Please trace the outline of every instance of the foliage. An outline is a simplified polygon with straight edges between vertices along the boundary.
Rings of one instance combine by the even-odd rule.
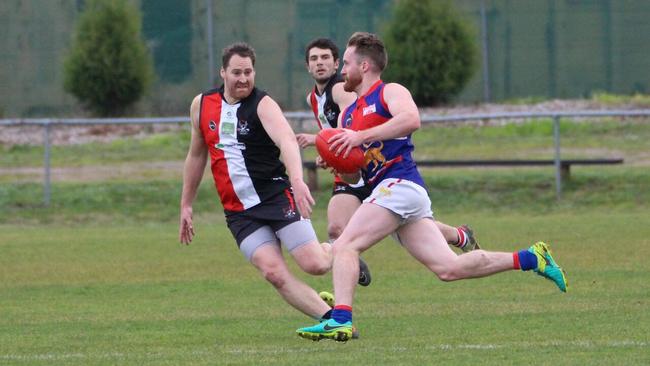
[[[644,94],[636,93],[632,95],[624,95],[614,94],[603,92],[593,92],[591,98],[593,101],[609,106],[631,105],[637,107],[650,107],[650,95]]]
[[[448,102],[460,93],[475,71],[477,62],[477,54],[475,38],[469,22],[464,20],[453,8],[451,2],[431,0],[402,0],[397,3],[392,21],[388,25],[384,39],[389,55],[389,63],[384,76],[385,80],[399,82],[410,90],[417,104],[421,106],[436,105]]]
[[[150,84],[153,74],[152,60],[141,36],[141,16],[138,10],[125,0],[92,0],[87,2],[86,7],[79,19],[70,53],[64,63],[64,89],[75,96],[86,107],[96,114],[103,116],[114,116],[124,114],[130,106],[141,98]]]

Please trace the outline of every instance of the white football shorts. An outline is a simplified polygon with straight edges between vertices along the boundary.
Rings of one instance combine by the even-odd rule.
[[[425,188],[411,181],[402,179],[388,178],[379,183],[373,190],[370,196],[363,201],[365,203],[370,203],[378,205],[387,209],[399,216],[401,220],[400,225],[423,218],[429,218],[433,219],[433,213],[431,209],[431,202]]]

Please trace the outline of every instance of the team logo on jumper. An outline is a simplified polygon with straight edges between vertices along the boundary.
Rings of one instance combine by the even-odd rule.
[[[211,131],[215,131],[216,129],[216,123],[212,120],[210,120],[209,123],[209,128]]]
[[[364,156],[364,165],[367,166],[372,163],[374,166],[371,171],[375,171],[385,164],[386,164],[387,160],[382,152],[384,145],[383,140],[378,142],[379,146],[373,144],[377,143],[375,142],[364,144],[365,151]]]
[[[332,110],[331,109],[325,112],[327,120],[331,121],[335,121],[337,116],[336,117],[336,113]]]
[[[373,102],[373,104],[365,107],[363,109],[362,115],[365,116],[369,114],[377,112],[376,111],[376,106]]]
[[[246,120],[239,120],[238,125],[238,134],[241,135],[248,135],[250,131],[250,129]]]
[[[322,127],[323,128],[327,128],[330,126],[329,122],[327,118],[324,114],[319,114],[318,116],[318,120],[319,120]]]
[[[340,127],[342,127],[349,128],[351,125],[353,120],[352,118],[352,114],[349,114],[343,122],[343,126]]]

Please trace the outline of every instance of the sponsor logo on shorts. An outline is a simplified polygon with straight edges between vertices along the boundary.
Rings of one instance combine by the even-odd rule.
[[[284,217],[288,219],[294,218],[296,215],[297,214],[295,210],[290,207],[288,208],[286,208],[282,211],[284,211]]]
[[[210,120],[209,123],[209,129],[213,131],[217,130],[216,129],[216,123],[212,120]]]
[[[382,186],[380,187],[379,188],[379,194],[380,196],[389,197],[392,195],[391,189],[387,187]]]

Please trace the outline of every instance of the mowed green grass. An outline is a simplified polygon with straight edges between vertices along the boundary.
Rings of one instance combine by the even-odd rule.
[[[363,255],[374,271],[372,287],[358,289],[354,310],[362,339],[342,344],[327,341],[311,342],[296,337],[295,329],[315,322],[287,306],[238,251],[225,224],[210,178],[203,180],[194,209],[198,237],[188,248],[177,243],[178,204],[181,190],[180,168],[164,163],[183,161],[187,146],[187,131],[155,135],[142,139],[121,139],[110,143],[53,147],[53,168],[116,168],[137,164],[129,173],[90,179],[77,177],[77,170],[53,181],[51,206],[43,208],[40,176],[9,169],[0,178],[0,365],[315,365],[319,364],[364,365],[570,364],[589,365],[650,364],[650,172],[647,168],[650,124],[628,120],[593,123],[563,123],[563,151],[570,157],[624,156],[624,166],[572,167],[572,179],[564,184],[562,201],[556,201],[553,168],[423,169],[437,218],[451,224],[471,223],[485,249],[508,251],[525,248],[537,240],[549,241],[559,262],[569,272],[570,292],[562,295],[553,284],[531,273],[511,272],[483,279],[443,283],[417,263],[391,240],[385,240]],[[423,129],[415,135],[417,158],[552,157],[551,121],[534,121],[529,123],[487,127],[461,126]],[[0,168],[38,167],[42,158],[42,147],[14,146],[0,150]],[[317,200],[313,222],[320,237],[325,237],[325,211],[331,178],[321,172],[322,190],[313,192]],[[331,290],[331,275],[316,277],[299,275],[317,290]],[[142,162],[162,162],[143,173]]]
[[[186,247],[177,243],[177,228],[174,222],[108,225],[32,226],[0,225],[0,365],[114,365],[315,364],[361,365],[366,364],[521,364],[533,360],[540,364],[647,364],[650,360],[650,236],[648,211],[616,212],[600,209],[580,213],[562,212],[541,215],[512,213],[499,215],[460,213],[442,217],[446,222],[472,222],[485,248],[507,251],[527,246],[540,238],[551,243],[558,261],[568,270],[571,289],[564,295],[551,283],[531,273],[511,272],[488,278],[450,283],[440,282],[389,239],[382,242],[363,255],[373,268],[374,284],[357,290],[355,321],[361,332],[361,339],[342,344],[328,341],[313,342],[297,338],[294,329],[314,322],[286,305],[243,259],[218,213],[198,215],[196,242]],[[317,289],[331,289],[331,277],[300,276]],[[316,217],[315,226],[323,234],[324,221]],[[322,207],[316,216],[323,217]]]

